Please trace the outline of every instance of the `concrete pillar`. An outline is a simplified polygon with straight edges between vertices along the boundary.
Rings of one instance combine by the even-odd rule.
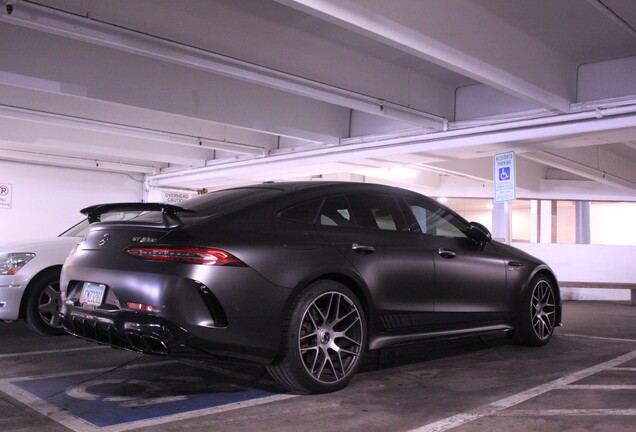
[[[492,221],[493,230],[492,234],[494,238],[507,244],[511,244],[511,203],[509,202],[499,203],[493,202]]]
[[[552,201],[548,200],[543,200],[539,202],[539,243],[552,243],[553,237],[556,233],[553,233]]]
[[[555,244],[558,243],[557,237],[558,231],[558,225],[557,223],[558,219],[557,215],[558,207],[558,203],[556,200],[552,200],[551,203],[551,242]]]
[[[590,244],[591,240],[590,229],[590,207],[591,205],[589,201],[576,201],[575,205],[576,219],[576,244]]]
[[[530,203],[530,243],[538,243],[539,241],[540,226],[539,209],[539,201],[535,200],[531,200]]]

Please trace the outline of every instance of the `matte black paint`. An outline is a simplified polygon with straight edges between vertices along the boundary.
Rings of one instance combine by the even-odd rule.
[[[230,200],[234,192],[222,192],[227,199],[221,206],[206,208],[206,196],[182,204],[207,211],[180,214],[183,226],[158,228],[162,215],[147,215],[125,223],[95,223],[75,253],[69,256],[62,270],[61,287],[66,299],[62,312],[66,329],[79,336],[124,348],[158,353],[129,343],[133,330],[165,342],[169,355],[211,355],[269,364],[280,350],[283,320],[297,292],[317,279],[333,279],[345,284],[357,295],[367,315],[369,349],[426,337],[441,337],[488,331],[515,329],[526,286],[537,272],[543,272],[557,282],[548,266],[526,253],[494,241],[485,243],[465,238],[451,238],[415,232],[309,225],[281,219],[278,215],[287,208],[326,196],[373,193],[422,200],[447,212],[468,228],[468,223],[458,215],[434,201],[409,191],[378,185],[334,182],[300,182],[257,185],[248,190],[237,188],[237,201]],[[247,267],[221,267],[143,261],[124,252],[127,247],[137,245],[132,238],[153,238],[158,246],[204,246],[225,250],[245,263]],[[77,300],[83,282],[101,283],[108,287],[105,304],[96,308],[81,306]],[[113,338],[97,337],[77,331],[78,320],[86,329],[99,323]],[[126,301],[153,305],[161,308],[159,313],[133,311],[124,306]],[[221,308],[226,322],[216,319],[208,302],[211,295],[216,308]],[[413,215],[404,214],[404,219],[412,225]],[[560,323],[560,301],[556,323]],[[409,209],[400,201],[403,213]],[[202,285],[209,291],[201,295]]]

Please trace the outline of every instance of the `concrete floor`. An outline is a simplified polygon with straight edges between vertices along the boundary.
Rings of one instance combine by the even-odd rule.
[[[363,369],[345,390],[332,394],[313,396],[290,395],[275,385],[262,369],[211,365],[146,356],[100,347],[69,336],[49,338],[31,334],[23,323],[0,323],[0,431],[184,431],[382,431],[536,431],[634,431],[636,422],[636,307],[624,303],[602,302],[565,302],[564,307],[564,327],[559,328],[547,347],[530,348],[513,345],[505,335],[496,334],[445,341],[426,342],[383,350],[366,356]]]

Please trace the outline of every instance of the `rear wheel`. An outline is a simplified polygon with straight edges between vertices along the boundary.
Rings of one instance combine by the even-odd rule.
[[[543,276],[539,275],[532,279],[530,287],[525,296],[522,308],[521,317],[521,323],[515,334],[517,341],[524,345],[538,346],[545,345],[551,338],[556,324],[557,306],[555,289],[552,281]]]
[[[366,324],[361,305],[353,293],[346,286],[334,281],[318,281],[308,286],[295,302],[284,330],[282,350],[277,360],[268,367],[269,374],[280,383],[297,391],[313,393],[324,393],[338,390],[346,386],[358,369],[366,344]]]
[[[26,301],[26,307],[25,316],[28,327],[32,330],[40,334],[47,335],[58,335],[65,334],[59,314],[61,303],[59,280],[60,274],[60,270],[51,270],[36,277],[31,283],[31,288]]]

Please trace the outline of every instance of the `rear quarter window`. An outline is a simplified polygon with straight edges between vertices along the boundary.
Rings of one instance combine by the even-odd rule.
[[[347,199],[342,195],[337,195],[313,200],[291,207],[280,212],[278,217],[284,220],[307,224],[311,224],[323,226],[328,226],[356,228]]]
[[[378,194],[360,194],[358,195],[337,195],[305,202],[285,209],[278,214],[281,219],[298,223],[332,227],[372,229],[391,231],[407,231],[405,219],[398,203],[393,196]]]
[[[279,218],[288,221],[304,224],[315,224],[317,214],[322,204],[323,199],[317,199],[308,202],[302,203],[281,211],[278,215]]]
[[[375,194],[357,194],[347,196],[352,208],[354,217],[359,227],[369,229],[376,229],[388,231],[407,231],[406,223],[399,205],[395,198],[391,195]]]

